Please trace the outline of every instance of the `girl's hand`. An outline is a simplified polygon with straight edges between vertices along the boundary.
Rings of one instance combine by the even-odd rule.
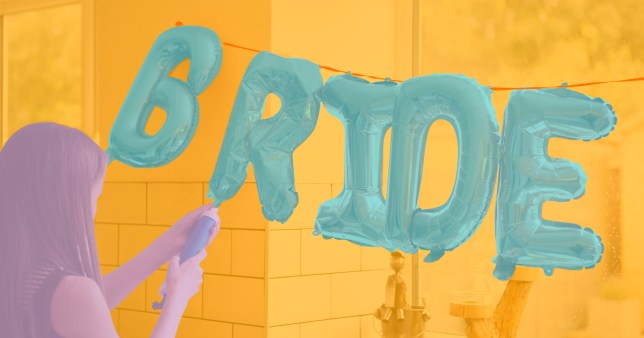
[[[180,257],[175,255],[168,263],[168,268],[165,285],[168,299],[172,299],[187,304],[190,298],[198,292],[203,280],[203,271],[200,264],[207,255],[205,250],[201,250],[200,252],[180,265],[179,263]]]
[[[173,225],[169,231],[173,239],[176,255],[180,252],[184,246],[192,231],[197,220],[205,213],[211,215],[215,215],[216,224],[215,228],[219,228],[220,219],[216,215],[217,210],[211,202],[190,212],[184,216]],[[212,232],[208,242],[210,244],[217,232]]]
[[[167,292],[167,296],[158,321],[151,336],[153,338],[164,338],[175,337],[181,318],[191,297],[198,292],[201,284],[203,271],[199,265],[206,256],[205,250],[202,250],[194,256],[181,264],[179,264],[180,256],[173,256],[168,265],[168,270],[166,278]]]
[[[209,246],[219,232],[221,222],[219,217],[217,213],[218,209],[219,208],[212,208],[202,213],[202,216],[206,216],[209,217],[215,221],[214,225],[210,231],[208,240],[206,246],[207,247]]]

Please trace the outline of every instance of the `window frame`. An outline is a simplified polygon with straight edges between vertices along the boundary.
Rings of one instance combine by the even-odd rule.
[[[420,20],[422,0],[402,0],[394,2],[395,27],[396,35],[394,57],[394,73],[397,78],[403,80],[420,75],[420,51],[421,31]],[[421,285],[420,258],[418,253],[409,255],[411,259],[411,268],[408,276],[411,286],[411,305],[422,305],[421,292]]]
[[[6,15],[38,10],[72,4],[81,4],[81,30],[82,90],[81,101],[82,113],[81,130],[98,143],[99,138],[96,114],[95,97],[95,0],[0,0],[0,57],[2,66],[0,68],[0,91],[3,95],[0,95],[0,145],[4,145],[8,138],[7,113],[8,107],[7,92],[7,59],[4,52],[6,44],[4,19]]]

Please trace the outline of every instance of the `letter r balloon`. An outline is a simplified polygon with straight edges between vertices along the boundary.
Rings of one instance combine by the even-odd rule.
[[[320,105],[318,94],[322,86],[322,79],[318,65],[302,59],[283,58],[268,52],[260,52],[253,59],[247,69],[239,89],[230,118],[215,170],[209,184],[208,197],[213,198],[216,206],[235,195],[246,179],[248,165],[252,162],[257,182],[257,186],[263,213],[267,219],[285,222],[290,216],[298,203],[298,197],[294,184],[293,152],[313,131],[317,122]],[[280,112],[269,118],[261,119],[266,96],[274,92],[281,100]]]

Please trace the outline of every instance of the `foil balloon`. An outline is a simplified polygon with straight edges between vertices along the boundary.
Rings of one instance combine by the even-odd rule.
[[[216,33],[204,27],[188,26],[179,26],[166,31],[158,37],[143,64],[120,110],[111,130],[107,152],[111,160],[116,159],[133,167],[155,167],[165,165],[180,155],[191,141],[199,119],[199,109],[196,96],[205,90],[218,74],[222,60],[222,50],[221,43]],[[159,107],[166,112],[166,121],[157,133],[150,135],[145,132],[145,127],[154,107]],[[186,82],[167,75],[186,59],[190,59],[190,68]]]
[[[294,183],[293,151],[307,139],[314,129],[318,118],[320,102],[317,96],[322,86],[322,79],[318,65],[302,59],[285,58],[266,52],[260,52],[253,59],[247,69],[239,89],[214,172],[209,183],[208,197],[213,198],[216,206],[235,195],[245,181],[249,163],[253,164],[263,214],[267,219],[284,222],[290,217],[298,202],[298,196],[295,190]],[[271,93],[277,94],[281,101],[281,107],[278,113],[268,119],[261,119],[266,96]]]
[[[344,188],[338,196],[321,204],[315,223],[314,235],[322,234],[326,238],[344,239],[365,246],[373,246],[390,247],[384,236],[385,212],[386,208],[382,190],[382,170],[383,144],[386,131],[391,127],[393,117],[395,96],[399,86],[395,82],[387,81],[373,83],[348,75],[340,75],[329,78],[321,91],[321,98],[328,111],[343,123],[345,132]]]
[[[418,248],[432,250],[424,261],[429,262],[437,260],[447,251],[457,248],[475,232],[482,221],[490,205],[498,165],[499,129],[490,97],[491,92],[488,88],[480,86],[475,80],[459,75],[429,75],[406,80],[401,86],[396,97],[392,131],[392,140],[388,189],[385,236],[395,247],[410,253],[416,252]],[[448,201],[442,206],[431,209],[420,209],[417,204],[423,168],[423,160],[428,130],[434,122],[440,119],[447,121],[453,126],[458,142],[458,163],[455,183]]]
[[[548,140],[553,137],[588,141],[606,136],[615,127],[616,117],[611,106],[599,98],[592,98],[567,89],[545,89],[541,90],[524,90],[512,92],[506,109],[496,209],[496,231],[497,251],[495,275],[498,279],[507,280],[512,276],[516,265],[543,268],[547,275],[552,274],[554,268],[574,269],[591,268],[600,261],[603,249],[600,237],[591,230],[575,224],[544,220],[541,213],[543,203],[547,201],[563,202],[581,197],[585,191],[586,176],[580,166],[567,160],[551,158],[548,154]]]

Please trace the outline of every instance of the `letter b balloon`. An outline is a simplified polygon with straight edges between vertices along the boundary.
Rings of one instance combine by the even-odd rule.
[[[218,36],[210,29],[193,26],[182,26],[173,28],[163,33],[155,42],[137,76],[112,127],[107,152],[111,160],[116,159],[126,164],[136,167],[157,167],[169,163],[182,153],[190,142],[198,124],[199,116],[199,109],[196,96],[205,90],[215,78],[221,66],[222,48]],[[155,106],[162,108],[167,114],[165,123],[155,135],[150,135],[145,132],[145,126]],[[187,82],[168,76],[175,67],[187,58],[191,59]]]

